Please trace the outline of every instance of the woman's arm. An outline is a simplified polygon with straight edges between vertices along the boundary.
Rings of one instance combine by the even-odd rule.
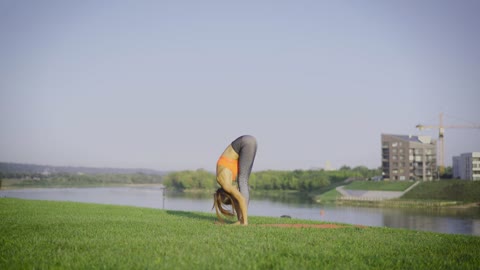
[[[240,224],[244,225],[248,225],[247,204],[245,199],[236,187],[232,185],[232,181],[228,179],[232,179],[231,175],[231,171],[227,169],[222,169],[217,176],[217,181],[227,193],[234,197],[234,199],[239,203],[235,210],[237,213],[237,217],[239,217]]]

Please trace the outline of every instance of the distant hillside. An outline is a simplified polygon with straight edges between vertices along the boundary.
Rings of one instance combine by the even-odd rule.
[[[7,174],[13,174],[17,173],[22,174],[48,174],[63,173],[76,174],[80,173],[85,174],[133,174],[140,173],[150,175],[164,175],[169,172],[164,171],[160,171],[149,169],[136,168],[132,169],[116,168],[106,168],[84,167],[57,166],[43,165],[28,164],[12,163],[0,162],[0,173]]]

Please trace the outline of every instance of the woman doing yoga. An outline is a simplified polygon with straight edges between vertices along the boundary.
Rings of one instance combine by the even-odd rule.
[[[248,219],[247,211],[249,200],[249,189],[248,182],[251,172],[254,160],[256,155],[257,145],[256,139],[252,136],[248,135],[244,135],[236,139],[227,147],[218,160],[216,171],[216,179],[220,187],[214,195],[214,206],[218,217],[222,222],[221,214],[228,216],[234,216],[236,213],[238,220],[236,224],[248,225]],[[231,210],[227,209],[225,205],[231,205]],[[237,186],[233,185],[236,180]]]

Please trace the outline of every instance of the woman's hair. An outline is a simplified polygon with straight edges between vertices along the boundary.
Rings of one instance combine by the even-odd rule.
[[[236,214],[235,210],[238,203],[234,197],[228,193],[222,188],[218,188],[216,192],[214,194],[214,203],[213,207],[215,208],[218,219],[222,222],[223,222],[223,220],[222,215],[228,217],[234,217]],[[231,205],[231,209],[229,209],[227,205]]]

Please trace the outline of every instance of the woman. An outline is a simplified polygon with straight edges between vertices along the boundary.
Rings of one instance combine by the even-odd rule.
[[[217,163],[216,179],[221,188],[218,189],[214,195],[214,205],[218,218],[222,220],[220,213],[224,215],[231,216],[237,215],[238,220],[236,224],[248,225],[247,209],[249,201],[249,189],[248,182],[251,172],[253,163],[256,155],[257,145],[256,139],[252,136],[248,135],[244,135],[233,141],[225,150],[220,157]],[[231,211],[225,208],[225,205],[231,205]],[[237,187],[232,184],[237,181]]]

